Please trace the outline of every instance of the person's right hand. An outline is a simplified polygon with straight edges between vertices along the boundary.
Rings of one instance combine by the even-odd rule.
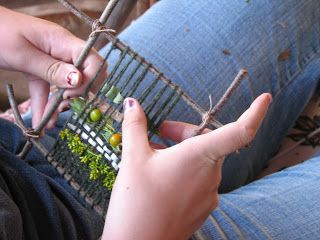
[[[171,240],[186,239],[197,230],[211,212],[218,204],[218,189],[221,177],[221,168],[225,156],[237,150],[251,142],[264,118],[271,100],[271,94],[264,94],[257,98],[248,110],[235,122],[226,125],[214,131],[207,130],[205,134],[189,138],[197,127],[189,124],[176,122],[165,122],[160,129],[162,136],[178,142],[174,147],[158,150],[152,148],[148,141],[146,118],[141,107],[135,99],[126,99],[124,105],[125,109],[123,127],[123,147],[121,167],[114,186],[109,207],[107,214],[103,239],[114,240],[122,240],[126,239],[137,240],[147,239],[158,240]]]
[[[58,87],[67,89],[64,94],[64,99],[81,95],[86,87],[95,75],[103,59],[93,48],[79,70],[73,65],[79,56],[85,45],[84,41],[72,35],[69,31],[54,23],[15,12],[0,6],[0,31],[1,35],[0,42],[0,68],[23,72],[29,81],[29,90],[31,99],[32,117],[32,124],[35,128],[40,122],[52,103],[53,97],[48,101],[49,90],[50,84]],[[57,111],[48,123],[47,127],[53,127],[57,117]],[[96,84],[97,88],[106,75],[106,71],[101,71],[105,73]],[[59,107],[60,110],[69,103],[66,99]]]

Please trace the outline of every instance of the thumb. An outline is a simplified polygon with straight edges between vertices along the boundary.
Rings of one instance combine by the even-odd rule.
[[[262,94],[253,102],[248,110],[243,113],[239,119],[235,122],[226,125],[209,133],[194,137],[189,139],[189,145],[197,145],[198,152],[194,152],[194,154],[201,152],[205,154],[209,158],[213,159],[217,159],[231,153],[248,144],[252,141],[264,118],[267,112],[269,105],[271,102],[272,98],[270,94]]]
[[[81,74],[77,68],[71,64],[70,64],[60,61],[55,60],[55,62],[50,65],[46,68],[45,69],[45,74],[44,79],[48,82],[61,88],[73,88],[77,87],[81,84],[82,80]]]
[[[61,88],[73,88],[77,87],[81,84],[82,80],[82,76],[80,72],[76,67],[71,64],[65,62],[54,58],[42,51],[32,46],[26,51],[26,54],[30,60],[28,60],[30,64],[25,65],[21,70],[27,73],[35,76]]]
[[[122,146],[123,144],[123,155],[125,160],[127,155],[130,159],[134,158],[142,160],[145,156],[151,149],[149,144],[147,130],[147,120],[142,108],[139,103],[135,99],[131,98],[126,98],[123,104],[124,110],[124,120],[122,125],[123,137]]]

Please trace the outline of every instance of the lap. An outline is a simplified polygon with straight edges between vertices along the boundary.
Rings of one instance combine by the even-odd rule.
[[[213,212],[199,231],[195,235],[195,239],[301,239],[318,239],[320,232],[318,227],[318,223],[320,218],[320,207],[318,203],[320,192],[319,186],[320,178],[320,158],[319,156],[299,165],[269,176],[238,189],[230,193],[220,195],[220,200],[219,207]]]
[[[16,226],[17,234],[23,234],[26,239],[36,238],[43,239],[61,239],[64,235],[69,239],[97,239],[102,232],[103,224],[103,220],[91,207],[86,204],[84,200],[42,155],[33,148],[24,160],[19,159],[14,155],[20,152],[23,145],[24,140],[20,129],[10,122],[0,119],[0,201],[7,201],[11,204],[4,204],[1,210],[2,212],[11,211],[15,211],[11,214],[2,214],[0,218],[3,223],[0,231],[2,235],[9,236],[13,234],[12,230],[13,222],[16,222]],[[52,138],[47,135],[43,137],[42,142],[47,148],[54,142]]]
[[[283,138],[293,124],[312,95],[317,85],[320,75],[318,55],[319,49],[319,24],[316,16],[320,15],[320,2],[315,0],[306,2],[296,0],[276,1],[231,1],[227,0],[219,1],[196,1],[186,0],[180,1],[162,0],[120,34],[120,38],[140,54],[153,63],[185,91],[201,106],[205,109],[209,108],[208,95],[212,94],[214,103],[218,101],[241,68],[248,68],[249,75],[240,86],[217,116],[221,122],[226,123],[236,120],[248,107],[255,97],[264,92],[269,92],[273,94],[274,100],[268,115],[250,148],[242,151],[240,154],[227,157],[223,169],[223,177],[220,192],[228,192],[253,180],[277,150]],[[192,122],[199,119],[184,108],[174,110],[170,116],[171,119]]]

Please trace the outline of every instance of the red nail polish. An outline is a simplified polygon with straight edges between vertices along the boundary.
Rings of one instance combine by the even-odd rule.
[[[132,99],[125,99],[123,106],[125,112],[128,108],[129,108],[133,107],[134,103],[134,100]]]
[[[79,74],[77,72],[73,71],[74,72],[70,72],[67,76],[67,83],[71,86],[77,86],[79,81]]]
[[[129,107],[131,108],[134,104],[134,100],[130,99],[128,102]]]

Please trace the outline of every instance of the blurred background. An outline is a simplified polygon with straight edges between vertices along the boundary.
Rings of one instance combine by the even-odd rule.
[[[91,27],[82,22],[65,8],[65,7],[56,0],[0,0],[0,5],[14,10],[20,12],[54,22],[66,28],[74,34],[84,40],[87,38],[91,31]],[[121,0],[111,16],[107,24],[108,28],[115,29],[118,33],[129,24],[133,20],[145,12],[156,0]],[[21,73],[6,71],[0,69],[0,113],[9,108],[5,87],[6,83],[13,83],[17,102],[21,102],[29,98],[27,82]],[[71,3],[94,19],[98,18],[107,4],[108,0],[72,0]],[[107,43],[101,37],[96,47],[99,48]]]

